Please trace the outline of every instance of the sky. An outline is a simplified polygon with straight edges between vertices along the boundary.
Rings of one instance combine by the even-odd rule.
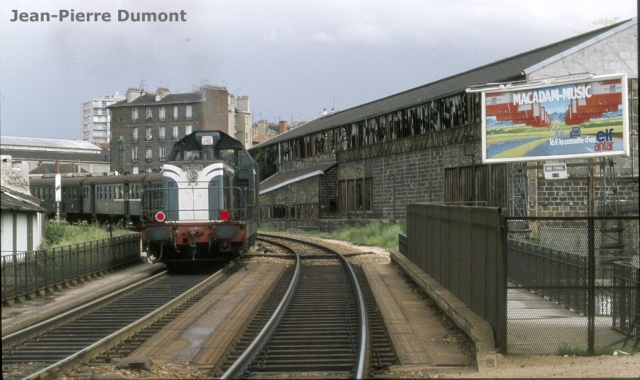
[[[226,87],[231,94],[249,96],[253,120],[292,121],[319,117],[324,109],[345,110],[592,30],[637,16],[637,0],[486,0],[326,0],[322,1],[294,0],[107,0],[5,0],[0,2],[0,136],[82,139],[82,103],[100,96],[125,93],[131,87],[153,92],[159,87],[168,87],[172,93],[191,92],[206,84]],[[184,19],[176,22],[132,22],[131,15],[138,12],[184,12]],[[110,13],[110,20],[72,21],[70,16],[90,12]],[[24,12],[39,21],[20,21],[19,15]],[[43,12],[65,16],[42,21]],[[120,20],[118,15],[130,14],[129,20]]]

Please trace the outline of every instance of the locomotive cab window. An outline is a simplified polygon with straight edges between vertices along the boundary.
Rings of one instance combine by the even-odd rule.
[[[249,155],[246,151],[238,151],[238,166],[242,168],[246,168],[251,167],[252,163],[251,159]]]
[[[223,160],[228,163],[232,165],[235,165],[235,153],[233,149],[220,149],[218,153],[218,158]]]
[[[198,150],[185,150],[183,160],[187,161],[194,160],[200,160],[200,151]]]

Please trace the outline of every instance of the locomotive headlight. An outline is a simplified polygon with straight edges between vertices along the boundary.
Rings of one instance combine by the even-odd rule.
[[[230,213],[228,211],[224,210],[222,210],[219,215],[221,220],[223,220],[225,221],[229,219],[230,215]]]
[[[163,222],[166,218],[165,212],[159,211],[155,214],[155,219],[159,222]]]

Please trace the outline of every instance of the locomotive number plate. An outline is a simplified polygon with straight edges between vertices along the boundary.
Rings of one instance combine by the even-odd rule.
[[[203,170],[203,165],[183,165],[182,168],[183,171],[191,171],[189,170],[195,171],[199,171]]]

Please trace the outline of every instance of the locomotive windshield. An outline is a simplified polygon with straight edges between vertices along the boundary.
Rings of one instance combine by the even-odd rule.
[[[176,161],[211,160],[220,159],[225,161],[232,165],[243,168],[250,167],[252,162],[250,157],[240,142],[219,131],[199,131],[191,134],[185,137],[174,145],[167,161]]]

